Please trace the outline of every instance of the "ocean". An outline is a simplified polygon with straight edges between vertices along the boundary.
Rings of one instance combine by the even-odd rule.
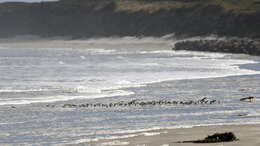
[[[154,129],[189,127],[203,125],[208,125],[260,123],[258,102],[248,103],[239,101],[240,98],[250,96],[258,96],[260,92],[260,71],[259,58],[245,55],[237,55],[217,53],[178,51],[173,51],[168,47],[155,47],[149,49],[150,45],[143,44],[132,49],[126,47],[132,44],[122,43],[119,49],[104,46],[97,48],[88,47],[84,48],[70,47],[51,48],[41,47],[36,48],[24,47],[0,47],[0,144],[21,145],[57,145],[74,144],[106,138],[112,138],[117,134],[124,136],[134,136],[129,133],[138,132],[145,132]],[[86,107],[64,108],[63,104],[106,103],[128,102],[134,100],[141,101],[168,100],[181,101],[198,100],[204,97],[220,102],[216,104],[194,105],[162,105],[114,107],[109,108],[101,107]]]

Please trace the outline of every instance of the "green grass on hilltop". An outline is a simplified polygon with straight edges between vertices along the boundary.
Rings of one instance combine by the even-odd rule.
[[[245,13],[251,12],[255,12],[259,10],[260,8],[260,0],[258,3],[258,0],[211,0],[212,2],[217,4],[223,7],[225,10],[230,11],[238,12],[242,13],[247,12]]]
[[[47,6],[52,9],[66,10],[75,9],[95,10],[99,10],[109,5],[115,5],[115,12],[132,12],[145,11],[151,13],[162,10],[173,10],[185,8],[194,8],[198,10],[201,8],[207,7],[209,5],[216,5],[222,7],[226,11],[231,11],[237,13],[254,13],[260,10],[260,0],[61,0],[57,2],[44,2],[44,6]],[[25,8],[29,8],[34,5],[42,5],[39,3],[17,3],[12,2],[8,3],[0,3],[0,12],[7,12],[21,10]]]
[[[167,10],[184,8],[195,7],[201,7],[209,5],[216,5],[221,6],[224,10],[229,11],[231,11],[239,13],[250,13],[255,12],[260,10],[260,0],[182,0],[131,0],[112,0],[115,2],[116,6],[116,11],[126,11],[130,12],[145,11],[154,12],[160,10]]]
[[[157,11],[162,9],[167,10],[180,8],[189,7],[193,6],[195,3],[188,3],[177,1],[168,0],[160,1],[156,1],[150,2],[152,1],[138,0],[114,0],[114,1],[116,5],[116,11],[127,11],[132,12],[143,11],[147,11],[152,12]]]

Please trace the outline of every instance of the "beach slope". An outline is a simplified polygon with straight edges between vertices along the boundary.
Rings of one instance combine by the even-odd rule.
[[[101,140],[97,142],[83,143],[79,145],[131,145],[159,146],[163,145],[164,146],[217,146],[260,146],[260,125],[228,125],[226,126],[201,126],[190,128],[183,128],[167,130],[168,129],[162,130],[145,132],[141,133],[130,134],[128,138],[122,138],[105,140]],[[207,136],[216,133],[221,133],[224,132],[233,132],[239,140],[238,141],[221,143],[205,143],[201,144],[185,143],[179,143],[179,141],[186,141],[203,139]],[[138,135],[139,136],[131,137],[134,135]]]

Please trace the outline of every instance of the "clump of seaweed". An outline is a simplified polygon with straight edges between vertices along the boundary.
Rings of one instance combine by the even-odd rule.
[[[240,140],[238,139],[237,139],[234,133],[230,132],[225,132],[227,133],[216,133],[212,135],[210,135],[205,138],[201,140],[186,141],[178,142],[181,143],[213,143],[226,142],[230,142]]]

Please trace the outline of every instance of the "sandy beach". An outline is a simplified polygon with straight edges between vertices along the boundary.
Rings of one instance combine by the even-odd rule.
[[[80,145],[100,146],[109,145],[120,145],[143,146],[260,146],[260,125],[229,125],[227,126],[202,126],[190,128],[184,128],[165,130],[152,131],[132,134],[129,135],[130,138],[120,138],[111,140],[101,140],[97,142],[81,143]],[[178,143],[178,141],[182,141],[197,140],[202,139],[209,135],[216,133],[221,133],[224,132],[233,132],[239,140],[239,141],[220,143],[201,144],[183,143]],[[137,136],[131,137],[131,135],[139,135]]]

